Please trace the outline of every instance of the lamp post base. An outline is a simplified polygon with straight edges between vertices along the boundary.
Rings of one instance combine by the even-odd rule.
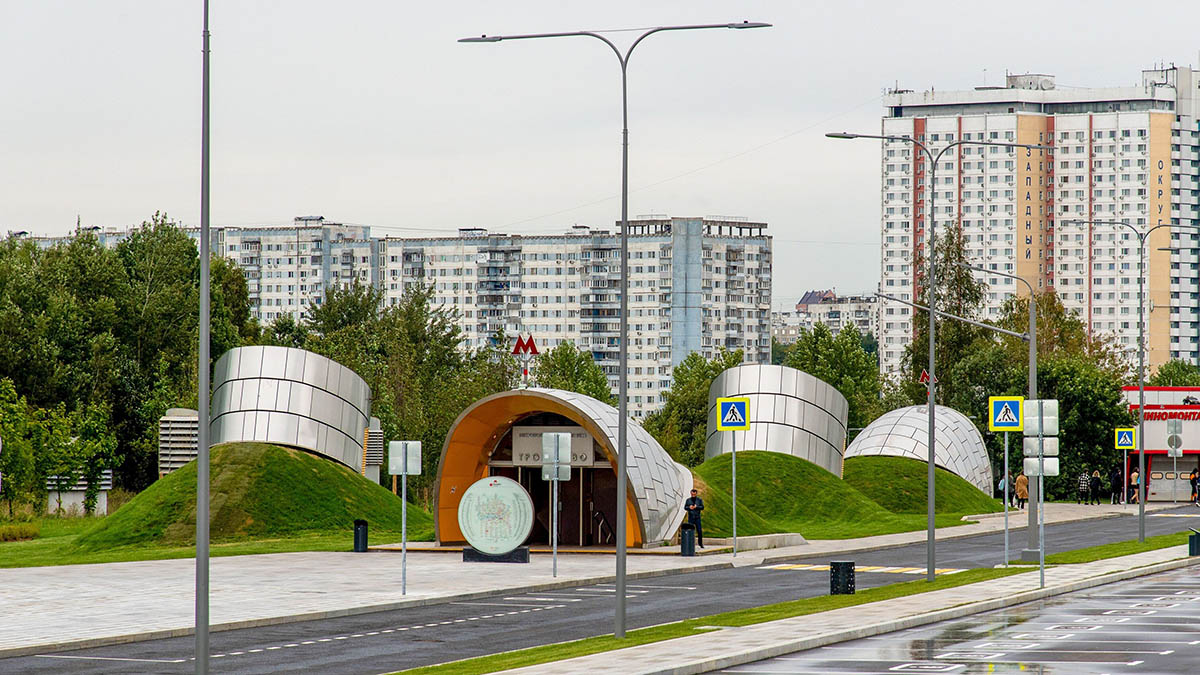
[[[1039,549],[1022,549],[1020,556],[1021,561],[1036,562],[1040,561],[1040,553]]]

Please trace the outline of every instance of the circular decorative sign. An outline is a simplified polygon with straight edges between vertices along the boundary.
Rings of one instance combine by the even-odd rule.
[[[469,486],[463,494],[458,507],[458,520],[460,528],[467,542],[478,551],[491,555],[503,555],[515,549],[525,542],[533,528],[534,508],[530,496],[520,484],[506,477],[494,476],[483,478]]]

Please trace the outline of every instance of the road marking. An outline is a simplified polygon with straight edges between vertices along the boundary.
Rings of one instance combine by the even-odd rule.
[[[627,588],[643,588],[656,589],[679,590],[697,590],[697,587],[691,586],[667,586],[645,585],[628,585]]]
[[[859,566],[854,571],[859,572],[922,575],[926,574],[926,568],[916,567],[876,566]],[[831,566],[825,565],[802,563],[794,564],[780,564],[761,566],[756,569],[792,571],[792,570],[805,571],[828,571]],[[947,575],[965,572],[967,569],[953,568],[934,568],[935,575]]]
[[[35,656],[39,658],[71,659],[74,660],[93,660],[106,661],[129,662],[158,663],[182,663],[187,661],[187,659],[150,659],[130,658],[110,657],[88,656],[59,655],[51,654],[40,654]]]

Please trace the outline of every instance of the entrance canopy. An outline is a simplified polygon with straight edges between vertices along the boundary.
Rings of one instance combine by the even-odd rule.
[[[489,458],[505,436],[525,419],[549,413],[566,419],[587,431],[613,471],[617,469],[618,410],[588,396],[562,390],[530,388],[504,392],[481,399],[461,414],[448,433],[439,461],[435,497],[435,532],[439,544],[464,542],[457,520],[458,503],[467,487],[489,474]],[[683,504],[692,487],[692,476],[687,468],[674,462],[663,448],[635,421],[629,420],[627,427],[628,458],[627,499],[624,510],[628,546],[639,546],[672,538],[683,518]]]

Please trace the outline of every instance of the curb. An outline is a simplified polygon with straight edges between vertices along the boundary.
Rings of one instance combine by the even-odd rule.
[[[616,578],[616,574],[570,579],[525,586],[427,598],[417,598],[372,605],[228,622],[210,625],[209,632],[215,632],[293,623],[428,606],[480,599],[502,594],[518,592],[526,593],[555,590],[590,584],[614,583]],[[165,629],[118,635],[8,648],[0,648],[0,659],[54,652],[75,650],[194,635],[194,627]],[[733,568],[733,562],[714,562],[685,569],[653,570],[626,574],[627,580],[637,580],[697,572],[705,572]]]
[[[1171,570],[1200,565],[1200,558],[1184,558],[1095,576],[1043,589],[1036,589],[1009,596],[965,604],[931,612],[870,624],[856,629],[837,631],[751,649],[705,660],[679,664],[660,669],[650,668],[638,672],[642,675],[690,675],[708,672],[847,641],[864,638],[1013,606],[1045,598],[1104,585],[1115,582]]]

